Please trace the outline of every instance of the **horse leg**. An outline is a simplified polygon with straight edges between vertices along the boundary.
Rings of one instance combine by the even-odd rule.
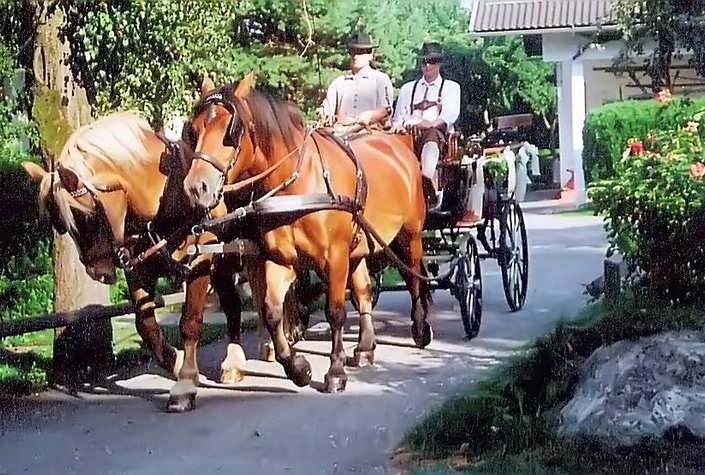
[[[280,265],[268,260],[265,264],[265,272],[266,286],[262,312],[270,335],[273,340],[276,360],[282,365],[288,378],[292,380],[297,386],[304,386],[309,384],[311,379],[311,367],[307,360],[301,355],[296,355],[295,350],[291,347],[283,329],[284,302],[290,286],[297,276],[292,267]]]
[[[127,274],[126,279],[131,296],[137,310],[135,314],[135,324],[137,332],[145,343],[150,349],[158,364],[175,377],[183,361],[183,352],[178,351],[167,342],[156,319],[155,313],[154,292],[157,277],[150,273],[134,271]]]
[[[412,336],[417,347],[424,348],[433,340],[433,331],[427,320],[429,294],[427,284],[418,277],[402,270],[401,274],[404,279],[411,296],[412,306],[411,312],[412,328]],[[417,273],[421,275],[421,260],[423,253],[421,237],[421,233],[408,233],[402,230],[396,242],[395,250],[406,265]]]
[[[358,366],[365,365],[365,363],[374,364],[374,352],[376,347],[374,327],[372,317],[372,296],[371,283],[368,268],[366,263],[366,259],[362,259],[355,268],[351,276],[352,291],[357,302],[360,324],[358,343],[354,351],[353,365]]]
[[[347,376],[344,368],[346,357],[343,342],[343,330],[347,315],[345,308],[345,296],[350,264],[349,252],[346,246],[337,246],[329,249],[329,258],[326,269],[328,290],[325,314],[331,328],[332,349],[331,354],[331,364],[324,380],[324,392],[344,391],[347,381]]]
[[[180,331],[184,349],[184,361],[179,371],[177,383],[171,388],[169,400],[167,407],[167,412],[183,412],[191,410],[195,407],[195,400],[199,374],[197,362],[197,344],[200,337],[203,321],[203,314],[206,302],[208,288],[211,278],[209,261],[202,261],[192,269],[187,281],[186,297],[180,322]]]
[[[221,363],[220,381],[224,384],[233,384],[239,382],[243,379],[246,366],[246,357],[241,344],[241,313],[242,309],[240,297],[234,287],[232,276],[233,267],[226,259],[220,258],[215,261],[211,277],[212,285],[219,297],[221,307],[226,317],[228,337],[229,341],[227,346],[225,359]]]
[[[259,359],[270,362],[274,362],[275,358],[274,345],[268,331],[263,311],[264,299],[266,285],[264,259],[258,256],[252,257],[245,257],[245,262],[246,272],[252,295],[253,308],[257,311],[259,317],[257,327],[258,351]]]

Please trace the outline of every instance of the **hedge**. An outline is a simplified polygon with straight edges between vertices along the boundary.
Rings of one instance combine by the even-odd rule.
[[[635,101],[631,100],[608,104],[595,109],[587,115],[583,132],[583,162],[585,181],[589,183],[599,180],[613,178],[615,174],[615,167],[621,158],[625,145],[630,138],[644,140],[648,132],[654,130],[672,129],[682,124],[685,117],[705,107],[705,98],[699,98],[692,101],[688,101],[680,107],[661,107],[656,100]],[[677,98],[673,101],[676,106],[684,99]]]

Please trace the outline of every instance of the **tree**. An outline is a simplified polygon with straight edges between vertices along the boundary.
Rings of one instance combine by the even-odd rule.
[[[38,125],[41,144],[47,169],[53,169],[53,159],[59,155],[68,137],[75,129],[91,121],[91,110],[84,90],[77,85],[70,67],[70,48],[68,42],[62,40],[61,30],[65,23],[66,15],[62,4],[47,0],[37,2],[36,18],[38,18],[34,56],[33,116]],[[56,330],[53,357],[55,382],[72,386],[87,379],[102,375],[111,368],[113,362],[112,343],[112,326],[108,319],[91,321]],[[86,273],[78,258],[76,247],[70,237],[56,234],[54,240],[54,311],[65,311],[77,309],[87,305],[108,303],[108,287],[92,280]]]
[[[684,52],[693,53],[688,62],[699,76],[705,76],[705,3],[697,0],[618,0],[614,8],[619,26],[623,33],[626,44],[618,59],[619,64],[634,64],[634,58],[644,54],[651,43],[655,42],[656,46],[645,60],[646,70],[652,81],[653,92],[659,91],[663,86],[672,89],[674,79],[671,75],[671,65],[674,58],[682,57]]]

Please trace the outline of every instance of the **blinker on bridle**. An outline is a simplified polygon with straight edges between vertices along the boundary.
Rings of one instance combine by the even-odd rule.
[[[202,160],[208,163],[216,169],[220,174],[216,195],[217,197],[214,206],[221,200],[223,193],[223,189],[227,175],[236,162],[241,148],[241,142],[244,132],[243,122],[239,118],[237,110],[233,102],[220,93],[215,93],[208,96],[201,104],[197,106],[194,115],[201,114],[206,107],[212,108],[216,105],[220,105],[230,113],[231,117],[226,133],[223,138],[223,146],[235,148],[234,152],[227,165],[223,165],[214,156],[202,151],[195,151],[192,158]],[[205,127],[209,124],[213,117],[210,113],[204,123]],[[250,129],[254,125],[250,123]]]
[[[84,185],[81,186],[72,191],[66,190],[72,198],[76,199],[86,195],[90,194],[96,209],[92,212],[99,214],[108,226],[110,228],[108,218],[102,203],[98,198],[96,194]],[[124,255],[126,251],[125,247],[117,243],[111,228],[109,233],[113,244],[110,246],[112,254],[101,254],[85,264],[89,264],[95,261],[108,257],[112,257],[126,270]],[[93,185],[98,192],[109,193],[117,191],[126,191],[120,183],[109,186],[101,185]],[[70,234],[76,242],[80,241],[75,232],[67,227],[59,220],[55,223],[55,227],[59,234]]]

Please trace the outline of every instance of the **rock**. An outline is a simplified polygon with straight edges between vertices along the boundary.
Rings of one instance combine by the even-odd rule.
[[[595,351],[583,365],[581,381],[573,397],[562,409],[559,433],[565,436],[584,435],[612,439],[623,445],[632,445],[646,435],[663,436],[666,431],[677,427],[691,432],[696,437],[705,438],[705,377],[705,337],[697,332],[669,332],[635,341],[622,341]]]

